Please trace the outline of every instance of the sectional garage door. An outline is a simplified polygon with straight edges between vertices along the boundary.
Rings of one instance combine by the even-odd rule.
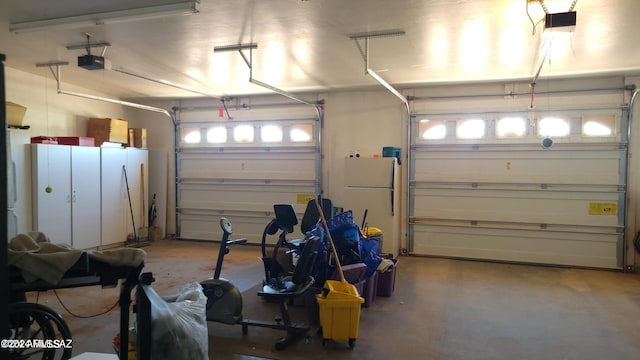
[[[416,94],[410,132],[409,217],[409,252],[413,254],[530,263],[622,269],[623,263],[627,155],[628,93],[621,79],[607,78],[594,80],[551,82],[538,87],[539,91],[532,98],[528,84],[492,84],[474,87],[449,87]]]
[[[178,144],[177,165],[178,171],[177,194],[177,236],[182,239],[219,240],[222,232],[219,226],[219,218],[223,216],[230,218],[234,227],[234,236],[248,238],[251,243],[259,243],[264,227],[273,217],[273,203],[286,203],[294,205],[300,220],[308,199],[318,192],[320,181],[319,114],[312,106],[278,102],[258,102],[254,99],[239,99],[228,102],[226,109],[204,104],[184,102],[180,109],[176,131]]]

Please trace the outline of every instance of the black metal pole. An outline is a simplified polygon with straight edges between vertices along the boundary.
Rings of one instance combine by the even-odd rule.
[[[0,220],[0,234],[4,234],[3,238],[0,242],[0,264],[1,268],[0,275],[0,289],[4,289],[0,292],[0,313],[1,339],[6,339],[9,335],[9,317],[8,312],[9,298],[8,263],[8,235],[7,212],[8,201],[7,186],[7,139],[6,102],[5,83],[4,62],[6,58],[4,54],[0,54],[0,147],[2,154],[0,157],[0,189],[5,189],[0,192],[0,207],[1,211]],[[0,350],[0,358],[8,358],[8,350],[3,347]]]
[[[135,221],[133,212],[131,199],[129,186],[127,174],[126,169],[126,168],[123,164],[122,170],[123,168],[123,173],[125,178],[125,182],[127,190],[127,193],[130,210],[134,236],[134,242],[138,244],[138,236],[136,230]]]

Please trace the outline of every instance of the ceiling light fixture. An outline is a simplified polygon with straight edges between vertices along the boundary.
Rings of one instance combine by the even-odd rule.
[[[189,15],[199,12],[199,0],[192,0],[169,4],[129,9],[64,17],[22,22],[15,23],[11,23],[9,27],[10,31],[16,33],[47,30],[52,29],[68,29],[72,28],[85,27],[122,22],[148,19],[176,15]]]

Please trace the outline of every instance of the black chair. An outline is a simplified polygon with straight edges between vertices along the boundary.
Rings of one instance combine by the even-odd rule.
[[[311,199],[313,200],[308,201],[300,226],[301,232],[305,234],[312,230],[316,225],[320,219],[320,215],[318,211],[317,207],[315,203],[315,199]],[[333,206],[331,200],[326,198],[322,198],[320,202],[321,206],[325,219],[329,220],[328,219],[332,218]]]

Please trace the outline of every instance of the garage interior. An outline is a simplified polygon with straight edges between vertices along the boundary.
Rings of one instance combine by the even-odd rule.
[[[156,1],[86,3],[75,0],[54,3],[39,1],[0,4],[0,52],[6,56],[3,73],[7,114],[22,110],[18,125],[10,117],[7,140],[7,243],[18,234],[40,231],[51,240],[86,252],[140,247],[146,254],[144,271],[154,272],[158,294],[174,294],[184,283],[210,278],[222,232],[217,222],[224,216],[234,224],[234,236],[247,239],[247,245],[233,247],[222,273],[242,290],[248,315],[269,319],[278,309],[256,296],[263,272],[259,259],[261,234],[274,215],[273,204],[290,204],[301,221],[308,201],[320,193],[338,209],[351,210],[358,227],[382,229],[381,253],[398,259],[395,292],[362,308],[359,337],[354,348],[322,344],[314,330],[282,351],[273,350],[274,329],[252,329],[243,337],[239,327],[208,322],[209,358],[451,358],[637,358],[640,307],[638,203],[637,119],[640,47],[635,25],[640,3],[632,0],[600,1],[593,0],[349,1],[320,0]],[[28,300],[48,305],[66,319],[74,339],[73,353],[115,353],[111,340],[118,331],[118,309],[90,319],[75,319],[58,301],[57,294],[73,313],[97,314],[117,302],[117,290],[92,286],[28,294]],[[96,134],[90,119],[125,120],[126,140],[107,138],[103,146],[50,145],[42,141],[89,138]],[[292,315],[307,320],[303,308],[291,306]],[[1,305],[8,310],[8,291]]]

